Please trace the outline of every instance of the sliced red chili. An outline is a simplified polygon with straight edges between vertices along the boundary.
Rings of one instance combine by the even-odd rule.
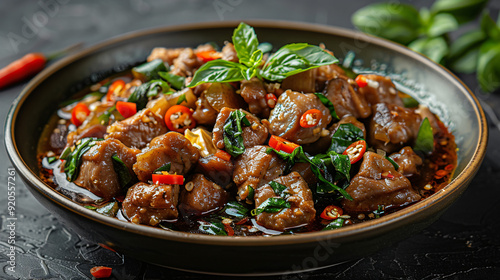
[[[106,100],[109,102],[114,102],[116,94],[117,95],[125,86],[125,82],[122,80],[120,79],[115,81],[108,87],[108,91],[106,96]]]
[[[183,175],[167,174],[152,174],[152,180],[154,184],[158,184],[177,185],[181,185],[184,183],[184,179]]]
[[[217,153],[216,151],[215,156],[225,161],[230,161],[231,157],[232,156],[228,153],[222,150],[217,150]]]
[[[357,162],[362,158],[364,153],[365,153],[367,146],[366,141],[364,140],[360,140],[353,143],[347,147],[343,154],[348,156],[350,160],[350,163],[353,164]]]
[[[362,75],[358,75],[355,79],[355,81],[360,88],[366,87],[368,84],[366,77]]]
[[[232,227],[231,228],[230,224],[223,224],[226,232],[227,232],[228,236],[234,236],[234,231]]]
[[[136,114],[137,112],[137,107],[136,103],[130,102],[118,101],[116,104],[116,108],[117,110],[125,119],[130,117]]]
[[[391,173],[390,171],[386,171],[381,173],[381,177],[384,179],[392,179],[396,177],[392,174]]]
[[[274,108],[277,102],[277,98],[275,94],[269,93],[266,96],[266,102],[268,106],[268,107],[273,108]]]
[[[112,268],[103,266],[98,266],[91,268],[91,270],[90,271],[93,277],[94,276],[96,278],[107,278],[111,276],[112,272]]]
[[[328,220],[333,220],[339,218],[341,215],[342,217],[343,212],[342,208],[339,207],[334,205],[330,205],[326,207],[320,215],[321,218]]]
[[[78,103],[72,110],[71,118],[71,122],[76,126],[80,126],[85,120],[90,113],[90,111],[88,107],[83,103]]]
[[[288,153],[292,153],[299,145],[289,141],[281,137],[274,135],[272,135],[269,141],[269,145],[273,148],[278,151],[282,151]]]
[[[165,122],[167,126],[170,130],[182,133],[187,129],[191,129],[196,126],[196,122],[192,116],[192,112],[190,108],[182,105],[174,105],[168,109],[165,115]]]
[[[209,50],[211,51],[203,51],[196,53],[196,56],[204,62],[212,61],[213,60],[222,58],[222,53],[218,52],[214,50]]]
[[[322,112],[316,109],[309,109],[311,110],[307,110],[301,117],[299,123],[301,127],[308,128],[316,126],[320,121],[322,117]]]

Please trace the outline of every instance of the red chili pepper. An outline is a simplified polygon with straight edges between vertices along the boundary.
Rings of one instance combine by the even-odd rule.
[[[174,105],[168,109],[165,115],[164,119],[167,126],[170,130],[182,133],[187,129],[191,129],[196,126],[196,122],[192,116],[192,112],[190,108],[182,105]]]
[[[268,107],[273,108],[274,108],[277,102],[277,98],[275,94],[269,93],[266,96],[266,102],[268,106]]]
[[[222,53],[218,52],[214,50],[209,50],[211,51],[203,51],[196,53],[196,56],[204,62],[213,61],[211,60],[219,59],[222,57]]]
[[[321,218],[328,220],[332,220],[336,219],[342,215],[343,213],[343,212],[342,208],[332,205],[330,205],[326,207],[320,215]]]
[[[79,103],[72,109],[71,122],[76,126],[80,126],[85,120],[90,113],[90,111],[88,107],[83,103]]]
[[[104,244],[100,243],[98,243],[99,246],[106,249],[111,251],[117,253],[115,250]]]
[[[40,53],[30,53],[11,63],[5,67],[0,70],[0,89],[7,86],[12,84],[23,80],[34,75],[43,70],[46,64],[47,60],[44,54]]]
[[[366,141],[364,140],[360,140],[353,143],[347,147],[343,154],[348,156],[350,160],[350,163],[353,164],[357,162],[362,158],[364,153],[365,153],[367,146]]]
[[[137,107],[136,103],[130,102],[118,101],[116,104],[116,108],[117,110],[125,119],[130,117],[136,114],[137,112]]]
[[[103,266],[98,266],[91,268],[91,270],[90,271],[93,277],[94,276],[96,278],[107,278],[111,276],[112,272],[112,268]]]
[[[167,174],[152,174],[152,180],[154,184],[158,184],[177,185],[181,185],[184,183],[184,179],[183,175]]]
[[[108,91],[106,95],[106,101],[110,102],[114,102],[115,101],[115,97],[125,86],[125,82],[122,80],[120,79],[115,81],[108,87]]]
[[[368,85],[366,77],[362,75],[358,75],[355,79],[355,81],[360,88],[366,87]]]
[[[46,56],[41,53],[30,53],[17,60],[14,61],[5,67],[0,70],[0,89],[26,79],[38,73],[43,70],[47,62],[58,57],[67,53],[68,52],[81,47],[81,43],[74,45],[69,47],[65,49]]]
[[[239,221],[234,224],[238,225],[241,225],[246,223],[249,219],[248,217],[245,217]]]
[[[312,109],[308,110],[301,116],[300,121],[300,126],[306,128],[308,128],[316,126],[320,121],[322,117],[322,112],[316,109]]]
[[[381,177],[384,179],[392,179],[396,177],[389,172],[391,171],[386,171],[381,173]]]
[[[286,153],[292,153],[299,145],[292,142],[288,141],[281,137],[274,135],[272,135],[269,141],[269,145],[273,148],[278,151],[282,151]]]
[[[228,236],[234,236],[234,231],[232,227],[228,224],[223,224],[226,232],[227,232]]]
[[[215,156],[225,161],[230,161],[231,157],[232,156],[228,153],[222,150],[217,150],[217,153],[216,151]]]

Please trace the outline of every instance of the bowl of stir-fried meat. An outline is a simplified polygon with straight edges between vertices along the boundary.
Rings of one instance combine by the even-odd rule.
[[[35,197],[63,222],[80,235],[105,247],[159,265],[200,272],[230,274],[265,274],[301,271],[324,267],[369,254],[429,226],[463,192],[479,168],[486,149],[487,127],[483,112],[477,100],[462,82],[444,68],[402,46],[355,32],[331,27],[294,23],[254,21],[249,24],[230,22],[168,27],[128,34],[97,45],[58,62],[33,79],[13,104],[6,123],[6,145],[11,160]]]

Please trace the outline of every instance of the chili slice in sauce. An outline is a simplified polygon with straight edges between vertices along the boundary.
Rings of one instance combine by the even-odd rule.
[[[115,97],[125,86],[125,82],[122,80],[120,79],[115,81],[108,87],[108,91],[106,95],[106,101],[110,102],[114,102],[115,101]]]
[[[90,113],[90,111],[88,107],[83,103],[79,103],[73,108],[71,116],[71,122],[76,126],[80,126],[85,120]]]
[[[174,105],[168,109],[165,115],[165,123],[169,129],[169,130],[184,133],[185,130],[194,128],[196,126],[196,122],[192,116],[192,110],[186,106],[180,105]]]
[[[317,109],[310,109],[305,112],[301,117],[299,122],[300,126],[304,128],[308,128],[316,126],[320,121],[322,117],[322,112]]]
[[[269,145],[273,148],[278,151],[282,151],[288,153],[292,153],[299,145],[289,141],[281,137],[274,135],[272,135],[269,141]]]
[[[177,185],[181,185],[184,183],[184,179],[183,175],[169,174],[152,174],[152,180],[154,184],[158,184]]]
[[[90,273],[91,271],[92,276],[99,279],[100,278],[107,278],[111,276],[112,272],[112,268],[103,266],[98,266],[91,268]]]
[[[220,53],[214,50],[209,50],[211,51],[203,51],[196,53],[196,56],[204,62],[206,62],[222,58],[222,53]]]
[[[358,75],[355,79],[355,81],[360,88],[366,87],[368,84],[366,77],[362,75]]]
[[[225,161],[230,161],[231,157],[232,156],[228,153],[222,150],[217,150],[217,153],[216,151],[215,156]]]
[[[125,119],[130,117],[136,114],[137,112],[137,104],[133,102],[129,102],[119,101],[116,104],[116,108],[117,110]]]
[[[343,154],[348,156],[350,160],[350,163],[353,164],[357,162],[362,158],[364,153],[365,153],[367,146],[366,141],[364,140],[358,140],[347,147]]]
[[[320,215],[321,218],[328,220],[333,220],[339,218],[343,213],[343,212],[342,208],[339,207],[334,205],[330,205],[326,207]]]

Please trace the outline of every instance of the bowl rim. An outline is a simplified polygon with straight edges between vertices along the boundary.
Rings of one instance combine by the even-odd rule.
[[[479,168],[485,156],[488,138],[488,127],[484,112],[478,100],[467,86],[450,71],[421,54],[415,52],[400,44],[352,30],[331,26],[301,22],[268,20],[245,20],[245,22],[256,28],[263,28],[308,31],[349,38],[372,44],[398,52],[422,63],[445,76],[465,93],[465,97],[472,106],[478,120],[479,138],[472,157],[461,173],[442,189],[424,200],[380,218],[330,231],[320,231],[294,235],[281,235],[270,238],[262,236],[215,236],[174,231],[168,231],[158,228],[130,223],[99,214],[76,203],[59,193],[43,181],[31,170],[20,156],[17,145],[14,141],[16,119],[21,106],[41,82],[49,77],[55,72],[65,67],[74,61],[98,51],[108,46],[112,46],[137,37],[173,32],[181,32],[221,28],[234,28],[242,21],[225,21],[192,23],[179,25],[159,27],[129,32],[112,38],[96,44],[60,60],[51,65],[40,73],[29,82],[12,104],[6,119],[5,128],[5,144],[9,157],[18,171],[25,180],[31,182],[38,192],[60,206],[84,218],[89,219],[107,226],[145,236],[179,242],[225,246],[265,246],[310,243],[328,239],[342,239],[361,234],[379,234],[409,217],[437,205],[442,201],[456,192],[460,193],[465,189],[464,185],[471,180]]]

